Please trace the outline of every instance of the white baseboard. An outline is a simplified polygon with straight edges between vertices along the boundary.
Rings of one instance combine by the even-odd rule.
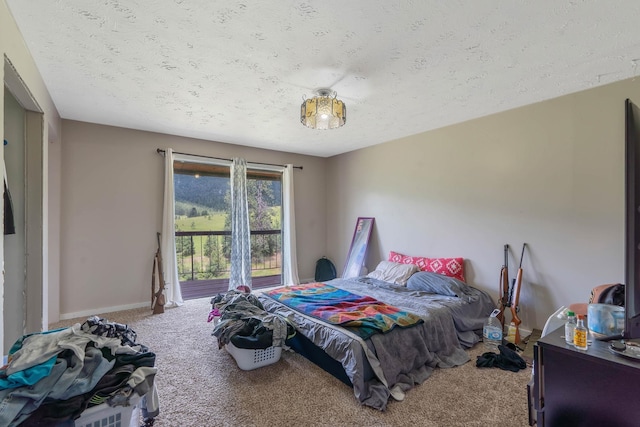
[[[65,320],[72,319],[78,317],[89,317],[95,315],[99,315],[107,313],[133,309],[147,307],[151,310],[149,301],[143,303],[139,303],[117,306],[108,307],[100,308],[89,310],[85,310],[77,312],[66,313],[60,314],[60,320]]]

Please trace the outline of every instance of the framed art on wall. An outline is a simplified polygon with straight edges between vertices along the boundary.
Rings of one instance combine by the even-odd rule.
[[[367,249],[374,222],[374,218],[370,217],[358,217],[351,244],[343,272],[342,278],[359,277],[366,258]]]

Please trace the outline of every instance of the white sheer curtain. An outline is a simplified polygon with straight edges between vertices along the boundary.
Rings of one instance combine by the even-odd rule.
[[[174,154],[171,148],[165,149],[165,171],[164,192],[163,215],[161,238],[161,248],[163,263],[163,272],[166,285],[165,291],[166,303],[167,306],[172,306],[182,305],[183,301],[178,274],[175,241],[175,214],[174,191],[174,175],[173,170]]]
[[[299,284],[296,250],[296,239],[295,224],[294,201],[293,170],[293,165],[287,164],[283,172],[282,179],[282,205],[283,213],[282,236],[283,257],[282,270],[282,277],[283,285],[295,285]]]
[[[244,285],[250,291],[252,287],[251,274],[251,252],[250,231],[247,190],[247,180],[246,175],[247,165],[245,160],[240,158],[233,158],[230,171],[231,177],[231,237],[232,241],[231,252],[231,263],[229,283],[229,290],[236,289]]]

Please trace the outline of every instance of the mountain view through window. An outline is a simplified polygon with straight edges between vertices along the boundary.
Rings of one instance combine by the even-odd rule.
[[[176,250],[180,282],[228,279],[230,270],[231,235],[230,194],[230,178],[219,173],[208,175],[200,173],[179,173],[174,173]],[[281,219],[282,209],[281,174],[267,174],[253,175],[248,171],[247,180],[247,190],[251,236],[252,268],[252,277],[273,277],[273,284],[280,283],[282,252]]]

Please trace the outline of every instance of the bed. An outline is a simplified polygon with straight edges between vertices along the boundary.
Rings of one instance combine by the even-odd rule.
[[[384,333],[379,333],[363,338],[350,329],[324,321],[313,315],[304,313],[276,298],[284,287],[257,295],[266,310],[284,317],[296,327],[297,335],[287,343],[296,350],[353,388],[355,396],[360,403],[381,410],[385,410],[389,399],[403,400],[406,391],[425,381],[437,367],[444,368],[459,366],[470,360],[465,350],[480,341],[484,321],[495,307],[495,303],[487,293],[467,284],[460,280],[437,273],[413,270],[405,284],[385,281],[386,277],[373,274],[351,279],[335,279],[324,283],[329,286],[357,295],[368,296],[419,317],[420,321],[409,327],[395,327]]]

